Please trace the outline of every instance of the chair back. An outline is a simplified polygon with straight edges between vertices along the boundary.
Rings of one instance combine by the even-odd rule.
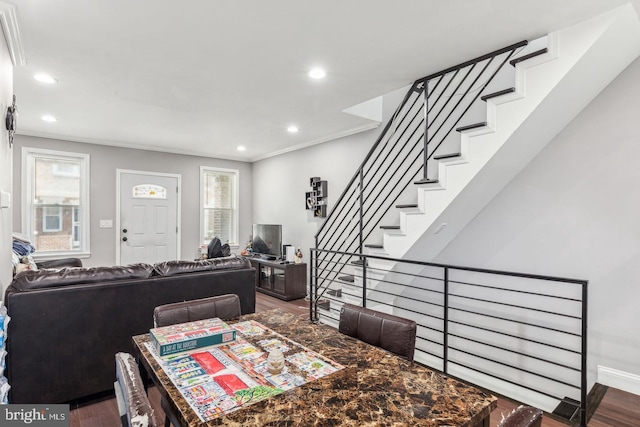
[[[222,244],[219,238],[215,237],[210,241],[210,242],[207,247],[207,257],[210,258],[214,258],[221,257],[223,256],[222,251]]]
[[[532,407],[530,406],[522,405],[512,411],[508,416],[504,417],[497,427],[540,427],[542,422],[543,411],[537,408]]]
[[[153,315],[155,327],[159,327],[217,317],[223,320],[229,320],[238,319],[241,314],[241,309],[239,297],[235,294],[226,294],[223,295],[193,300],[167,304],[155,307]]]
[[[143,385],[138,366],[133,356],[128,353],[119,352],[115,354],[116,380],[114,386],[118,408],[120,413],[123,426],[138,427],[157,427],[156,419]]]
[[[413,362],[417,325],[415,321],[346,303],[341,308],[339,327],[339,332],[384,349],[401,356]]]

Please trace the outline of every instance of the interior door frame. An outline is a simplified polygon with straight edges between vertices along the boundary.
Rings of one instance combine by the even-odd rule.
[[[120,265],[121,261],[120,236],[121,224],[121,178],[124,173],[153,176],[158,177],[169,177],[177,179],[176,216],[176,223],[177,227],[176,238],[176,258],[177,260],[181,259],[181,205],[181,197],[182,193],[181,186],[181,174],[163,173],[158,172],[144,171],[125,169],[116,169],[116,222],[115,233],[116,259],[115,265]]]

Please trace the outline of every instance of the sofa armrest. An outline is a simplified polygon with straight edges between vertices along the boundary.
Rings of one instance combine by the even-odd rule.
[[[36,263],[38,269],[72,267],[82,267],[82,261],[78,258],[62,258],[64,259],[59,259],[47,261],[40,262]]]

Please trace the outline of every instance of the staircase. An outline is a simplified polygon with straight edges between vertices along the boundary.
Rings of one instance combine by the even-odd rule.
[[[323,253],[316,261],[317,275],[312,279],[320,291],[317,298],[324,323],[335,323],[337,311],[342,302],[363,303],[363,288],[368,293],[375,292],[382,277],[367,277],[364,288],[358,253],[431,261],[583,108],[640,54],[640,25],[633,6],[625,5],[589,20],[533,41],[519,43],[414,82],[400,105],[338,201],[316,236],[316,248],[351,254]],[[385,261],[384,271],[394,267]]]
[[[421,259],[432,260],[581,110],[640,54],[640,27],[636,13],[623,7],[600,17],[548,35],[548,47],[510,61],[515,68],[515,86],[483,97],[486,101],[486,120],[460,127],[460,149],[453,153],[447,152],[439,156],[437,176],[435,180],[417,182],[417,207],[402,208],[396,230],[383,230],[382,247],[389,256],[398,257],[419,253]]]

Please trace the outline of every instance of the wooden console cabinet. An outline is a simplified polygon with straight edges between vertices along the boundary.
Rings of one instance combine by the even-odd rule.
[[[277,261],[266,260],[258,257],[248,257],[248,259],[256,270],[256,290],[274,297],[287,301],[306,297],[307,293],[307,265],[304,263],[297,264],[293,263],[288,263],[284,264]]]

